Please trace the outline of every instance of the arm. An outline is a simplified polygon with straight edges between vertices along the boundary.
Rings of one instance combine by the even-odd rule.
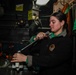
[[[70,60],[71,60],[71,54],[72,56],[71,47],[72,47],[71,44],[70,45],[67,41],[66,43],[66,45],[64,41],[61,41],[64,43],[60,44],[62,43],[58,44],[58,45],[56,49],[58,50],[56,52],[55,50],[52,54],[46,55],[42,56],[44,55],[39,56],[39,55],[34,56],[30,55],[16,54],[12,57],[14,57],[12,61],[10,62],[26,62],[28,58],[27,66],[28,64],[29,68],[31,66],[42,66],[47,67],[51,66],[52,67],[63,64],[64,62],[64,64]],[[14,56],[17,55],[16,57]]]
[[[71,60],[72,51],[71,53],[72,46],[71,43],[70,44],[68,40],[67,39],[65,43],[65,40],[60,41],[64,43],[62,43],[58,44],[56,48],[51,54],[43,56],[31,56],[29,58],[31,57],[32,59],[32,65],[33,65],[37,66],[36,65],[43,66],[47,67],[45,66],[51,66],[51,67],[62,64],[62,63],[69,62],[67,61]],[[29,59],[27,60],[31,61]]]

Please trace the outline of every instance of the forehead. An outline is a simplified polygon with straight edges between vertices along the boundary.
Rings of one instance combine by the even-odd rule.
[[[58,20],[55,16],[51,16],[50,19],[51,20]]]

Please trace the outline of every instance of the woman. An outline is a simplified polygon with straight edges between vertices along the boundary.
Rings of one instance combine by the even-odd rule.
[[[43,39],[39,41],[39,43],[32,46],[29,51],[30,51],[31,53],[29,56],[28,54],[26,55],[19,53],[15,53],[13,56],[13,60],[12,58],[11,62],[26,62],[28,66],[35,66],[39,67],[39,70],[38,75],[69,75],[67,74],[71,75],[72,67],[71,69],[72,65],[71,66],[72,62],[72,42],[70,38],[69,38],[67,34],[67,30],[66,15],[61,12],[56,12],[52,14],[50,18],[50,24],[49,24],[51,31],[48,36],[43,32],[38,33],[36,37],[35,36],[34,40]],[[32,52],[34,53],[36,54],[31,54],[33,53]]]

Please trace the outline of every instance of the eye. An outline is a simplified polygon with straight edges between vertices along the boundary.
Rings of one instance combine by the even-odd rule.
[[[57,22],[54,20],[50,20],[50,23],[55,24]]]
[[[55,21],[52,21],[53,24],[55,24]]]

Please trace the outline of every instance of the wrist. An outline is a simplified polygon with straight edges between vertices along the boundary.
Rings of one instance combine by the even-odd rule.
[[[26,55],[24,61],[24,62],[28,63],[28,59]]]
[[[26,62],[28,65],[28,58],[26,58]]]

